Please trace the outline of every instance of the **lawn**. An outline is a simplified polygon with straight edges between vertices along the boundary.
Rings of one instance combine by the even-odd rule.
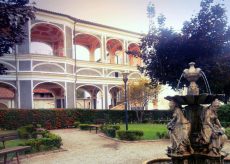
[[[25,144],[25,141],[27,140],[23,139],[16,139],[14,140],[10,140],[5,142],[5,144],[6,148],[20,146],[21,144]],[[0,130],[0,135],[3,134],[15,133],[18,131],[12,130]],[[8,154],[8,159],[9,159],[15,156],[15,153],[12,153]],[[0,149],[4,148],[3,147],[3,143],[1,141],[0,145]],[[3,157],[0,157],[0,161],[4,160],[3,159]]]
[[[165,124],[128,124],[128,130],[142,130],[144,133],[144,137],[143,135],[142,139],[147,140],[152,140],[159,139],[159,138],[156,134],[158,133],[156,132],[164,133],[162,132],[167,133],[167,129]],[[120,124],[121,129],[119,130],[125,130],[125,124]]]
[[[18,139],[14,140],[6,141],[5,144],[6,147],[13,147],[21,145],[19,144],[24,144],[26,140],[24,139]],[[0,130],[0,136],[2,134],[15,133],[18,131],[12,130]],[[0,148],[4,147],[3,146],[2,141],[0,144]]]

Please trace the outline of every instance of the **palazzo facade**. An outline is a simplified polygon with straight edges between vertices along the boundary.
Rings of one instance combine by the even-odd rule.
[[[127,50],[139,51],[138,43],[141,37],[141,34],[78,19],[65,14],[57,13],[37,8],[36,19],[29,21],[25,27],[27,36],[22,45],[17,45],[11,55],[7,55],[0,57],[0,61],[7,69],[7,75],[0,75],[0,108],[24,108],[28,109],[37,108],[78,108],[101,109],[108,109],[116,105],[119,101],[119,93],[123,84],[122,75],[123,71],[129,73],[129,79],[139,79],[141,76],[136,66],[142,64],[141,60],[125,53]]]

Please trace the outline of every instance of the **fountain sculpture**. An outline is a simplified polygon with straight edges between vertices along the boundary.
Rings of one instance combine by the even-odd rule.
[[[169,96],[165,98],[170,101],[170,107],[173,111],[173,117],[167,125],[169,132],[171,143],[171,147],[168,147],[167,154],[171,158],[173,163],[176,164],[222,164],[227,154],[221,150],[223,148],[224,142],[227,138],[221,125],[216,113],[220,103],[218,99],[221,95],[207,94],[199,94],[199,88],[196,82],[202,75],[203,71],[199,68],[195,68],[195,63],[191,61],[189,69],[185,69],[183,72],[183,77],[188,80],[190,84],[188,88],[187,95],[183,96]],[[204,107],[205,104],[212,104],[207,107]]]

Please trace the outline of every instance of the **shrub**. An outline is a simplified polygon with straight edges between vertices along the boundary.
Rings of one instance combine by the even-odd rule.
[[[80,122],[74,122],[73,126],[75,127],[73,128],[78,128],[80,124]]]
[[[156,136],[160,139],[169,139],[170,138],[168,133],[164,131],[165,132],[156,132]]]
[[[229,127],[230,127],[230,122],[221,122],[221,125],[226,128]]]
[[[105,134],[110,137],[115,138],[116,136],[116,129],[112,128],[108,128],[105,130]]]
[[[150,121],[146,119],[145,119],[141,122],[143,123],[147,123],[152,122]]]
[[[120,126],[116,125],[105,125],[101,126],[101,131],[108,136],[114,138],[116,135],[116,131],[120,129]]]
[[[60,136],[53,134],[49,132],[48,132],[44,134],[44,138],[30,139],[27,141],[26,141],[25,145],[31,146],[32,148],[32,150],[37,151],[44,150],[42,149],[48,150],[56,148],[60,148],[62,144],[62,140]]]
[[[226,105],[221,106],[219,110],[218,111],[218,116],[220,121],[223,122],[230,122],[230,104],[226,104]],[[222,126],[224,126],[223,124]]]
[[[49,142],[45,142],[47,146],[50,145],[48,146],[60,148],[62,144],[62,140],[61,137],[55,134],[51,133],[45,133],[44,138],[48,138],[51,140]]]
[[[64,109],[66,110],[58,109],[49,109],[44,110],[40,109],[35,109],[31,110],[25,109],[0,109],[0,128],[9,130],[16,129],[23,126],[36,122],[36,124],[41,124],[41,126],[47,129],[51,129],[64,128],[73,127],[75,121],[78,121],[82,123],[93,123],[93,120],[102,119],[106,120],[106,122],[111,124],[116,123],[121,123],[125,120],[124,115],[124,111],[117,110],[92,110],[70,109]],[[159,110],[146,110],[143,119],[152,121],[160,119],[167,120],[171,117],[172,113],[171,111]],[[130,122],[137,122],[136,112],[131,110],[128,113]],[[228,113],[228,117],[225,118],[230,118]],[[229,120],[225,122],[230,122],[230,120]]]
[[[131,130],[128,131],[120,130],[121,131],[117,131],[117,136],[118,134],[119,139],[123,140],[127,140],[131,141],[136,140],[142,139],[140,138],[144,135],[143,131]]]
[[[34,125],[25,125],[27,126],[23,126],[17,129],[17,130],[19,137],[19,138],[26,139],[31,138],[35,135],[33,135],[36,130],[33,126]]]
[[[79,124],[80,129],[83,130],[89,130],[90,129],[90,125],[88,124]]]
[[[120,130],[120,126],[118,125],[109,125],[108,128],[111,128],[116,130]]]
[[[226,128],[225,131],[226,136],[227,134],[228,139],[230,139],[230,128]]]
[[[109,128],[117,130],[120,130],[120,126],[118,125],[105,125],[101,126],[102,133],[104,129],[108,129]]]

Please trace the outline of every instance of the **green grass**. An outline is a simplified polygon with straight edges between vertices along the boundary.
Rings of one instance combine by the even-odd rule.
[[[26,140],[24,139],[17,139],[15,140],[10,140],[5,142],[5,146],[8,147],[13,147],[21,145],[19,144],[24,144]],[[2,134],[15,133],[18,131],[14,130],[0,130],[0,136]],[[2,142],[0,142],[0,148],[4,147],[3,146]]]
[[[25,141],[27,140],[23,139],[17,139],[15,140],[10,140],[5,142],[5,144],[6,148],[20,146],[21,144],[25,144]],[[18,131],[14,130],[0,130],[0,135],[3,134],[15,133]],[[8,160],[14,157],[15,155],[15,153],[11,153],[6,156],[8,156],[7,158]],[[3,147],[3,143],[1,141],[0,143],[0,149],[4,148]],[[3,157],[0,157],[0,161],[4,160],[3,159]]]
[[[144,132],[144,136],[141,138],[144,140],[152,140],[159,139],[157,135],[155,134],[158,132],[162,133],[163,132],[167,132],[167,129],[165,124],[128,124],[128,130],[142,130]],[[118,125],[122,128],[119,130],[125,130],[125,124],[120,124]]]

